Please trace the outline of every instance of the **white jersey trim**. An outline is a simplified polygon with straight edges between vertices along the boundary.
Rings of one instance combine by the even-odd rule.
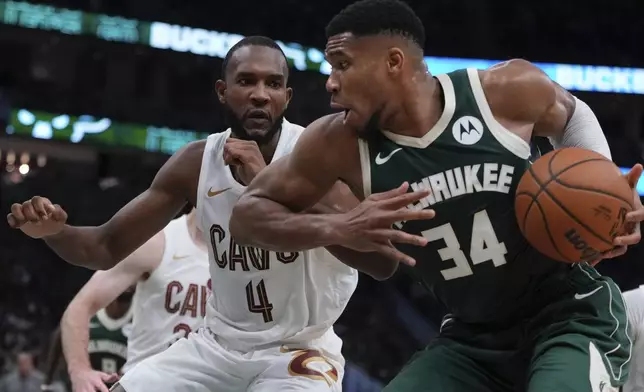
[[[629,319],[627,314],[625,325],[622,326],[619,320],[615,315],[613,311],[612,304],[614,295],[621,298],[624,309],[627,309],[627,304],[618,286],[614,282],[611,286],[611,283],[606,281],[600,282],[593,277],[577,263],[578,268],[592,280],[606,287],[609,292],[609,297],[608,310],[615,323],[615,327],[610,335],[611,339],[616,333],[621,332],[625,334],[629,343],[628,349],[629,353],[628,358],[618,367],[618,371],[616,372],[609,356],[622,347],[618,342],[617,347],[602,354],[608,365],[612,378],[617,381],[621,380],[624,373],[624,368],[630,361],[632,357],[633,342],[629,333]]]
[[[212,149],[214,141],[213,137],[209,136],[206,141],[203,154],[198,183],[197,194],[196,200],[197,206],[195,206],[196,212],[197,223],[201,228],[203,225],[203,210],[200,206],[204,203],[207,190],[204,188],[207,186],[205,183],[208,177],[208,169],[211,161],[210,157],[212,154]],[[207,159],[207,163],[203,161]]]
[[[524,159],[528,159],[531,152],[530,145],[520,137],[500,124],[495,118],[487,101],[480,79],[478,70],[474,68],[468,68],[467,72],[473,94],[484,121],[492,134],[496,138],[498,142],[511,152],[520,158]]]
[[[442,88],[445,102],[443,111],[438,121],[426,134],[421,137],[415,137],[397,134],[386,130],[382,130],[383,135],[397,144],[403,146],[423,149],[428,147],[432,143],[442,134],[453,117],[456,107],[456,99],[453,84],[450,78],[446,74],[442,74],[436,76]]]
[[[363,194],[365,198],[369,197],[371,194],[371,177],[370,162],[369,147],[367,141],[358,138],[358,143],[360,159],[361,170],[362,176]]]

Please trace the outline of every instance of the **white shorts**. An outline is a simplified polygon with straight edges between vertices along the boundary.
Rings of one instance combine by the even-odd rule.
[[[300,391],[323,392],[340,392],[344,370],[342,364],[314,349],[306,349],[298,350],[294,348],[278,347],[245,353],[225,349],[218,343],[207,329],[203,328],[200,331],[190,334],[188,338],[179,340],[165,351],[141,362],[127,372],[120,380],[120,385],[128,392],[147,392],[151,391],[166,392],[278,392]]]

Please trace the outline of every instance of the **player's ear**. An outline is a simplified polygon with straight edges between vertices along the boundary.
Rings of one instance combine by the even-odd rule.
[[[285,109],[287,108],[291,100],[293,95],[293,91],[292,88],[288,87],[286,90],[286,98]]]
[[[221,104],[225,104],[225,100],[226,82],[222,80],[220,79],[216,81],[215,86],[215,91],[218,97],[218,99]]]
[[[405,57],[403,51],[399,48],[393,47],[388,50],[387,65],[389,73],[393,73],[395,74],[399,73],[402,69],[405,61]]]

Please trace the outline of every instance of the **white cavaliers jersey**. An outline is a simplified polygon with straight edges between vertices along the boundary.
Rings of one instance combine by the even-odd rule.
[[[623,389],[624,392],[644,392],[644,286],[641,286],[637,289],[623,293],[626,303],[629,325],[630,336],[633,341],[632,355],[628,380]]]
[[[197,246],[189,233],[186,215],[174,220],[164,228],[165,246],[162,261],[147,279],[138,282],[133,299],[133,320],[131,333],[129,337],[127,361],[124,367],[125,373],[139,362],[164,350],[177,340],[202,326],[206,310],[207,299],[210,289],[207,252]]]
[[[211,245],[209,253],[213,292],[208,302],[206,325],[221,345],[229,349],[247,352],[283,344],[305,349],[308,345],[319,345],[330,354],[340,355],[341,341],[333,331],[332,326],[341,314],[355,289],[358,277],[357,271],[345,265],[333,257],[324,249],[295,253],[279,253],[248,247],[239,246],[230,236],[229,221],[232,210],[245,188],[233,178],[230,168],[223,162],[223,147],[231,133],[230,129],[225,132],[208,136],[203,156],[198,189],[197,213],[207,240]],[[284,120],[273,161],[290,153],[304,128]]]

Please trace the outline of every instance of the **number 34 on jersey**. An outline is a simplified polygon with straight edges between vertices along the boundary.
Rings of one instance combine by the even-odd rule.
[[[486,210],[482,210],[473,215],[473,220],[472,227],[469,259],[472,265],[476,265],[486,262],[492,262],[496,268],[507,263],[505,257],[507,253],[507,249],[504,243],[499,241]],[[452,267],[442,269],[441,272],[445,280],[451,280],[473,275],[473,271],[467,257],[461,248],[461,245],[451,224],[447,223],[422,232],[421,235],[430,242],[442,240],[446,246],[438,250],[439,256],[443,262],[450,262],[454,264]]]

